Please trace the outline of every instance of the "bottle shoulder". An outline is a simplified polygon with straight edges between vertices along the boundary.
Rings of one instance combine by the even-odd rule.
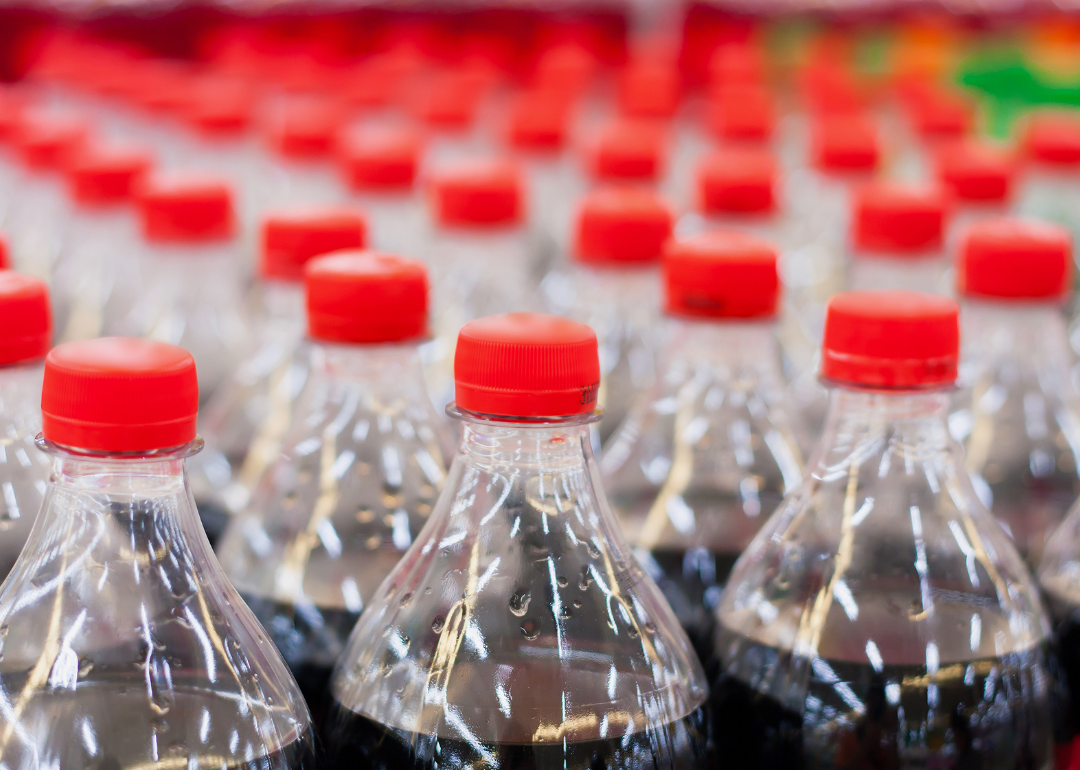
[[[211,747],[222,756],[242,756],[244,751],[272,754],[308,737],[310,720],[300,692],[272,643],[221,572],[198,525],[191,499],[182,483],[155,494],[130,495],[55,484],[48,489],[40,520],[14,570],[0,590],[0,681],[6,692],[22,692],[21,724],[28,727],[29,748],[55,750],[38,743],[52,736],[77,734],[81,715],[95,725],[116,724],[116,734],[97,733],[98,746],[116,753],[121,767],[136,763],[149,746],[156,725],[163,720],[179,749],[196,753],[206,748],[190,745],[190,734],[208,719],[207,733],[219,736]],[[236,702],[243,702],[255,718],[235,727]],[[230,747],[226,724],[240,731],[246,745]]]
[[[418,733],[460,738],[466,728],[486,740],[505,742],[557,741],[559,730],[572,740],[599,739],[605,714],[613,730],[632,716],[642,725],[648,703],[663,711],[652,718],[664,722],[681,720],[703,704],[706,689],[700,666],[668,606],[625,544],[599,499],[587,465],[508,467],[457,458],[431,521],[362,614],[333,680],[334,699],[345,708],[386,725]],[[460,714],[460,724],[445,718]]]

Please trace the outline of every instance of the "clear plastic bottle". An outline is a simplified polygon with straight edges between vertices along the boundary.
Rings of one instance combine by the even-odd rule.
[[[1017,208],[1021,214],[1059,223],[1068,228],[1075,239],[1080,238],[1080,144],[1080,118],[1070,112],[1047,112],[1038,112],[1030,118],[1024,138],[1027,162],[1021,176]]]
[[[508,107],[504,128],[506,144],[511,148],[517,161],[524,169],[529,188],[529,199],[534,202],[533,225],[543,239],[544,257],[538,267],[538,278],[542,278],[567,250],[570,243],[575,202],[585,190],[585,180],[568,148],[574,116],[574,96],[561,89],[526,91]]]
[[[933,173],[935,156],[963,142],[975,123],[976,111],[974,102],[962,93],[924,79],[909,78],[906,83],[902,80],[898,85],[902,120],[894,121],[892,126],[897,146],[902,150],[891,164],[893,177],[911,180],[924,179]]]
[[[767,87],[758,83],[732,83],[728,84],[715,84],[709,96],[707,123],[711,134],[725,145],[767,146],[772,140],[776,131],[777,116],[774,96]]]
[[[272,636],[293,671],[318,724],[329,705],[329,676],[360,613],[426,522],[444,481],[443,422],[427,395],[416,344],[427,328],[427,273],[421,263],[369,252],[344,252],[312,260],[307,269],[306,286],[311,373],[290,420],[279,452],[256,486],[250,505],[230,523],[218,550],[229,577]]]
[[[68,192],[73,204],[68,223],[68,234],[54,266],[51,282],[58,341],[95,338],[114,328],[136,302],[141,285],[142,266],[137,258],[139,243],[136,217],[133,202],[136,192],[152,165],[150,153],[134,147],[87,145],[72,152],[66,168]]]
[[[586,163],[594,184],[608,185],[615,183],[658,187],[665,178],[667,171],[667,143],[666,128],[651,121],[622,119],[599,128],[586,150]]]
[[[338,135],[347,119],[342,104],[332,98],[304,95],[287,98],[269,119],[268,138],[273,151],[268,169],[263,172],[264,198],[258,202],[259,211],[294,206],[333,204],[345,200],[346,190],[332,162]]]
[[[50,456],[51,472],[42,508],[24,552],[0,589],[0,626],[3,630],[0,685],[8,700],[0,716],[0,746],[6,767],[31,770],[46,766],[64,768],[210,767],[294,769],[315,767],[310,715],[287,668],[262,629],[224,576],[199,525],[184,473],[185,459],[201,447],[195,431],[198,393],[194,360],[188,352],[165,343],[131,338],[100,338],[61,344],[46,357],[41,405],[43,425],[39,446]]]
[[[952,202],[945,241],[947,254],[955,254],[962,236],[974,223],[1006,216],[1014,204],[1014,191],[1018,170],[1017,160],[1007,149],[984,141],[966,140],[945,145],[936,156],[936,171],[939,182],[951,194]]]
[[[710,153],[698,166],[696,181],[696,212],[682,217],[677,227],[680,237],[716,229],[735,230],[751,234],[779,245],[785,241],[784,220],[781,215],[778,197],[776,193],[778,172],[774,157],[768,150],[754,147],[726,147]]]
[[[837,290],[837,269],[842,263],[839,258],[850,224],[853,191],[864,185],[875,177],[881,165],[883,151],[877,123],[868,114],[829,114],[814,118],[810,131],[807,165],[792,172],[785,180],[784,198],[790,202],[791,212],[801,225],[795,236],[799,242],[822,252],[821,280],[826,297]]]
[[[823,344],[822,376],[832,389],[828,422],[801,484],[781,505],[736,564],[718,609],[712,694],[714,739],[735,767],[1050,767],[1053,756],[1051,678],[1046,655],[1049,627],[1033,581],[1007,534],[978,500],[964,466],[963,453],[947,432],[949,392],[956,378],[959,341],[957,303],[945,297],[900,291],[842,293],[830,302]]]
[[[601,369],[600,400],[605,408],[598,424],[599,439],[603,444],[619,426],[639,394],[651,386],[656,376],[655,356],[663,340],[658,330],[661,304],[660,261],[665,242],[671,237],[674,220],[672,208],[656,193],[641,187],[603,187],[589,194],[580,203],[576,221],[574,250],[568,268],[549,274],[541,286],[549,310],[585,322],[595,330],[599,341]]]
[[[251,232],[257,222],[257,204],[269,185],[266,173],[268,154],[260,147],[253,127],[258,115],[258,100],[252,84],[241,79],[231,78],[221,74],[208,74],[193,79],[184,95],[180,112],[184,129],[173,144],[174,156],[168,166],[179,169],[201,168],[225,177],[237,193],[238,215],[246,232]]]
[[[946,201],[943,191],[937,188],[913,186],[887,182],[876,182],[860,188],[854,197],[848,272],[848,287],[854,290],[880,290],[889,289],[951,293],[946,274],[949,264],[944,247],[946,216]]]
[[[26,110],[17,121],[12,138],[20,164],[17,191],[4,215],[4,225],[9,234],[11,248],[16,266],[22,271],[48,279],[62,248],[67,229],[65,225],[70,206],[63,190],[61,172],[70,154],[89,139],[90,127],[84,120],[72,115],[62,115],[40,110]]]
[[[42,376],[42,360],[50,348],[52,339],[52,323],[48,288],[42,280],[3,269],[0,273],[0,535],[0,579],[8,574],[29,534],[44,495],[50,463],[33,445],[41,426],[40,403]]]
[[[302,348],[304,321],[302,277],[305,263],[319,255],[345,249],[363,248],[366,243],[367,222],[361,213],[346,208],[324,207],[268,215],[262,223],[260,257],[260,280],[253,291],[252,352],[231,373],[206,406],[199,421],[206,448],[188,464],[195,501],[211,542],[215,545],[231,514],[244,509],[255,484],[277,455],[296,400],[308,376],[308,355]]]
[[[766,242],[736,231],[718,231],[668,243],[664,256],[665,310],[670,328],[656,384],[638,397],[628,417],[612,438],[599,462],[607,496],[640,560],[658,584],[702,657],[707,657],[712,643],[713,613],[732,565],[786,494],[800,482],[803,463],[797,440],[797,416],[786,398],[776,331],[780,289],[775,248]]]
[[[831,115],[815,118],[811,129],[808,165],[794,169],[785,176],[782,194],[791,227],[788,234],[793,248],[784,254],[785,275],[797,276],[807,300],[803,303],[802,322],[819,340],[827,299],[845,286],[845,257],[854,191],[874,178],[881,164],[882,149],[877,124],[866,115],[840,116]]]
[[[458,330],[468,321],[496,313],[535,309],[537,305],[535,272],[537,258],[527,226],[525,187],[519,168],[506,160],[460,162],[436,170],[431,180],[431,202],[434,225],[428,259],[433,287],[433,340],[425,347],[424,354],[432,396],[437,406],[445,406],[453,397],[453,359]]]
[[[366,127],[357,131],[345,132],[339,150],[339,164],[349,188],[349,200],[359,205],[368,217],[371,247],[381,251],[421,259],[428,258],[428,242],[424,216],[423,200],[416,188],[426,144],[417,131],[399,127],[374,128]]]
[[[949,420],[952,434],[965,448],[967,464],[985,503],[1013,537],[1019,551],[1033,568],[1038,564],[1047,537],[1058,526],[1080,492],[1080,396],[1070,375],[1071,354],[1063,309],[1073,289],[1072,245],[1068,231],[1059,226],[1035,221],[999,219],[973,225],[960,244],[957,262],[957,289],[964,302],[962,324],[964,340],[960,384]]]
[[[705,765],[705,682],[702,670],[672,612],[627,546],[604,498],[590,450],[589,423],[594,418],[599,377],[596,337],[588,327],[561,317],[516,313],[469,322],[461,331],[456,360],[456,402],[450,412],[462,421],[463,436],[444,489],[422,532],[367,605],[332,678],[333,709],[325,732],[329,767],[498,768],[698,768]]]
[[[142,264],[144,277],[140,295],[126,317],[121,320],[116,331],[177,344],[191,351],[199,365],[200,395],[206,403],[240,360],[244,360],[250,351],[249,319],[244,300],[244,264],[234,219],[233,197],[229,185],[214,179],[178,176],[151,176],[143,185],[137,201],[144,245]]]

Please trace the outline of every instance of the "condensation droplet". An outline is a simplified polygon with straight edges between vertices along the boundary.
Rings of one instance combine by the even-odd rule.
[[[445,619],[441,616],[436,616],[432,623],[431,627],[433,631],[437,634],[441,633],[445,625]]]
[[[582,569],[581,577],[580,575],[578,586],[580,590],[587,590],[592,583],[593,579],[590,569],[587,566]]]
[[[521,617],[527,612],[531,598],[530,593],[525,590],[519,590],[512,595],[509,602],[510,611],[517,617]]]
[[[411,602],[413,596],[412,592],[408,592],[403,595],[401,602],[402,607],[408,606]]]
[[[565,576],[557,576],[557,584],[561,587],[566,587],[569,582]]]
[[[580,609],[582,605],[582,604],[581,600],[575,600],[572,602],[572,606],[576,609]]]
[[[526,638],[530,640],[535,640],[540,635],[540,626],[538,622],[532,619],[526,619],[521,625],[521,631]]]
[[[569,619],[572,615],[572,609],[568,606],[563,606],[560,612],[559,617],[562,619]]]

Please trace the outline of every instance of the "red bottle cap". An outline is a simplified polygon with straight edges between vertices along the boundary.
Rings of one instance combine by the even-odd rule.
[[[39,278],[5,270],[0,273],[0,365],[7,365],[43,357],[48,353],[52,338],[52,314],[47,284]]]
[[[747,86],[758,88],[763,87],[765,80],[765,63],[760,50],[752,45],[743,43],[724,45],[716,50],[709,62],[709,81],[712,88],[721,88]]]
[[[1005,299],[1060,299],[1071,291],[1073,276],[1072,241],[1069,232],[1064,228],[1047,222],[1012,219],[996,219],[975,223],[965,235],[960,250],[957,277],[958,292],[964,295]]]
[[[620,121],[610,125],[601,132],[592,151],[591,165],[593,174],[597,179],[614,181],[627,180],[655,181],[661,174],[664,161],[664,131],[654,123],[638,121]]]
[[[88,146],[74,152],[67,170],[68,181],[73,198],[82,205],[93,206],[114,204],[132,200],[152,163],[150,154],[141,150],[128,148],[106,148]]]
[[[566,142],[569,120],[569,109],[566,101],[562,96],[543,92],[532,92],[521,97],[510,108],[507,123],[507,139],[509,144],[516,149],[531,151],[550,152],[561,150]]]
[[[766,88],[751,86],[729,86],[715,93],[709,115],[709,123],[714,134],[722,139],[732,141],[764,142],[771,138],[775,128],[776,120],[775,109],[771,93]]]
[[[774,158],[768,151],[749,148],[735,149],[721,149],[704,159],[699,167],[698,180],[701,208],[704,212],[712,214],[765,214],[775,210],[774,186],[777,174]]]
[[[228,78],[204,77],[193,86],[184,106],[185,117],[191,125],[208,135],[225,136],[242,134],[254,123],[255,96],[250,86],[244,82]]]
[[[18,126],[27,107],[27,96],[22,92],[6,86],[0,86],[0,141],[5,141],[15,136],[18,130]]]
[[[917,98],[911,101],[909,105],[912,120],[918,133],[926,139],[937,139],[960,138],[969,132],[973,124],[975,116],[975,106],[970,100],[959,94],[939,88],[933,88],[924,92]]]
[[[1053,165],[1072,166],[1080,163],[1080,119],[1071,114],[1045,113],[1033,117],[1027,128],[1026,143],[1028,153],[1032,159]]]
[[[193,242],[226,240],[232,237],[234,229],[234,217],[231,189],[222,181],[187,178],[151,178],[142,187],[137,199],[143,233],[147,240],[154,242]]]
[[[364,191],[388,191],[411,190],[415,182],[424,144],[422,137],[418,133],[408,130],[366,130],[362,133],[348,135],[342,143],[341,156],[347,178],[353,189]]]
[[[972,141],[961,141],[943,149],[938,156],[938,178],[960,200],[982,203],[1003,202],[1009,198],[1017,169],[1015,159],[1008,154],[984,143]]]
[[[543,51],[537,60],[533,83],[538,88],[560,92],[569,95],[581,94],[590,87],[598,69],[598,63],[595,55],[582,46],[571,43],[562,43]]]
[[[621,112],[630,117],[653,118],[671,118],[678,109],[681,93],[680,74],[675,66],[662,62],[649,61],[632,63],[622,73],[619,85],[619,103]]]
[[[737,231],[713,231],[690,238],[669,241],[665,247],[663,264],[667,313],[680,316],[711,318],[767,318],[776,314],[780,290],[776,249],[767,242]]]
[[[139,338],[107,337],[60,344],[46,357],[42,397],[43,432],[46,439],[68,447],[101,452],[142,452],[180,446],[195,439],[199,395],[195,361],[189,352],[171,344]]]
[[[665,243],[672,234],[674,219],[672,210],[661,196],[646,188],[630,187],[605,187],[588,194],[580,204],[576,226],[575,256],[578,261],[589,263],[647,263],[659,260]]]
[[[872,172],[879,166],[881,151],[878,134],[875,124],[870,118],[860,114],[838,114],[820,117],[816,120],[812,132],[812,155],[818,168],[831,172]]]
[[[384,343],[415,339],[425,335],[427,326],[428,292],[427,269],[422,263],[400,257],[365,251],[343,251],[312,259],[305,268],[304,273],[309,336],[318,340],[343,343]]]
[[[455,398],[458,407],[469,412],[511,418],[561,417],[589,413],[595,410],[600,377],[597,337],[590,327],[563,317],[530,313],[511,313],[474,320],[464,325],[459,332],[455,358]]]
[[[434,128],[452,131],[464,131],[472,126],[484,89],[474,76],[465,70],[451,70],[433,74],[420,88],[414,98],[414,110],[421,121]]]
[[[828,380],[861,386],[906,389],[950,385],[956,380],[959,344],[958,309],[956,302],[943,296],[905,291],[851,291],[835,295],[828,304],[823,341],[821,375]]]
[[[940,190],[907,186],[893,183],[879,182],[865,185],[857,192],[854,203],[853,239],[855,248],[862,252],[900,254],[933,250],[941,248],[946,207],[944,196]]]
[[[298,98],[287,105],[285,112],[271,124],[270,133],[273,145],[282,156],[295,159],[322,158],[330,155],[335,148],[337,135],[343,124],[345,116],[340,104],[330,99]]]
[[[357,212],[339,208],[326,208],[269,215],[264,221],[262,231],[262,258],[260,266],[262,277],[296,281],[303,279],[305,264],[314,257],[345,249],[360,249],[365,246],[367,227],[365,218]]]
[[[436,173],[431,181],[437,219],[444,226],[504,226],[520,223],[524,213],[524,184],[520,173],[516,166],[507,161],[465,163]]]
[[[16,127],[14,134],[15,143],[23,159],[28,166],[38,169],[58,169],[65,165],[73,151],[88,139],[90,132],[89,125],[81,119],[70,116],[58,116],[37,112],[30,112],[23,115]]]

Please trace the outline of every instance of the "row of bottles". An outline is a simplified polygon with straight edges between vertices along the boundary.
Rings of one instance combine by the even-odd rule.
[[[707,94],[684,94],[671,61],[643,45],[613,79],[575,46],[550,50],[524,88],[477,62],[448,66],[404,46],[339,72],[298,55],[278,75],[223,60],[182,65],[97,39],[58,34],[26,87],[0,91],[0,217],[17,271],[0,271],[0,534],[0,767],[447,768],[1069,767],[1080,760],[1077,558],[1080,554],[1080,437],[1068,317],[1075,272],[1070,232],[1080,123],[1048,114],[1028,121],[1024,159],[969,136],[975,108],[942,82],[898,79],[894,104],[868,104],[841,59],[819,52],[778,89],[753,42],[717,47]]]
[[[901,292],[852,292],[832,298],[826,319],[821,373],[831,392],[824,429],[803,474],[792,418],[776,396],[776,254],[751,236],[714,234],[673,242],[665,260],[665,307],[675,323],[664,380],[621,429],[614,445],[625,457],[652,441],[672,441],[639,470],[667,460],[667,475],[649,491],[620,499],[619,461],[594,462],[591,437],[601,370],[594,331],[569,319],[525,313],[492,317],[463,326],[456,352],[454,413],[463,431],[449,472],[441,465],[440,427],[428,402],[416,343],[426,325],[427,279],[422,264],[348,250],[316,259],[305,268],[308,378],[285,429],[281,457],[265,472],[247,513],[231,521],[220,548],[223,573],[198,525],[183,466],[202,444],[194,435],[199,393],[191,354],[162,343],[115,338],[61,344],[40,364],[50,333],[46,289],[38,280],[4,272],[4,308],[22,323],[8,344],[12,381],[29,380],[23,414],[41,387],[42,447],[52,457],[42,513],[0,596],[5,634],[0,678],[11,676],[13,757],[52,755],[55,719],[78,721],[79,741],[64,741],[60,765],[109,760],[123,767],[175,753],[227,750],[262,767],[295,767],[314,760],[314,731],[295,682],[313,708],[329,766],[364,764],[627,767],[842,765],[853,755],[884,767],[942,755],[957,765],[988,757],[1042,766],[1074,732],[1064,686],[1077,665],[1069,656],[1074,516],[1052,540],[1039,577],[1061,626],[1057,651],[1051,649],[1050,622],[1019,551],[980,500],[950,429],[960,357],[958,306],[947,298]],[[1031,312],[1039,298],[1060,300],[1072,269],[1057,231],[995,224],[1005,248],[965,250],[964,291],[1003,312]],[[154,712],[144,736],[108,726],[119,715],[107,688],[117,688]],[[254,730],[242,736],[217,709],[240,697]],[[770,490],[748,471],[735,488],[717,489],[739,467],[760,471]],[[1027,282],[1001,279],[1020,264]]]

